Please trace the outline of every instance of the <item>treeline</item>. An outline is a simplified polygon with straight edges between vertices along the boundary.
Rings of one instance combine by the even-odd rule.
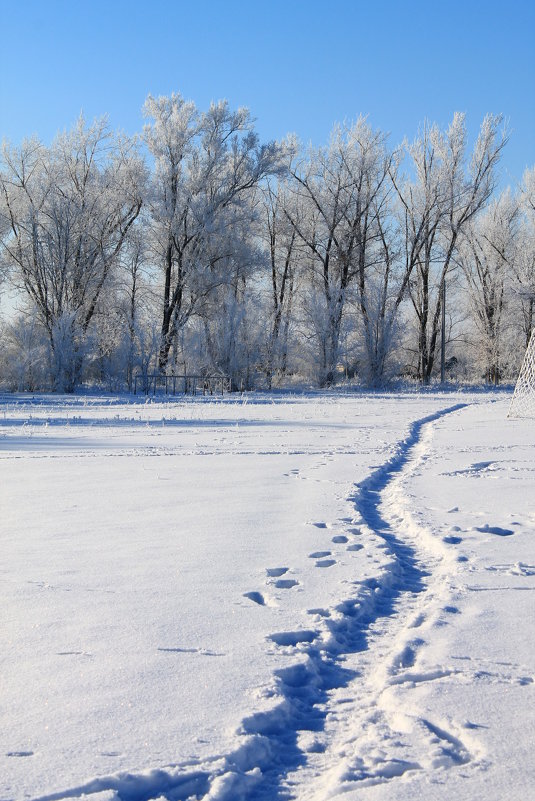
[[[429,383],[440,373],[442,302],[446,296],[446,366],[449,379],[497,383],[514,375],[534,324],[535,278],[535,168],[525,171],[522,186],[496,194],[498,163],[508,135],[500,117],[487,115],[472,150],[468,147],[464,115],[456,114],[446,131],[425,122],[414,140],[395,147],[363,117],[348,126],[335,126],[326,147],[303,149],[295,139],[261,144],[247,109],[231,110],[226,102],[214,103],[204,112],[177,95],[147,99],[144,110],[147,122],[139,138],[112,133],[103,119],[88,126],[83,119],[48,146],[33,138],[16,147],[4,143],[0,175],[0,271],[3,289],[17,293],[17,313],[5,314],[0,330],[0,384],[11,389],[72,391],[82,382],[97,383],[111,390],[131,389],[136,374],[225,374],[237,387],[269,387],[307,381],[326,387],[346,377],[377,387],[399,376]]]

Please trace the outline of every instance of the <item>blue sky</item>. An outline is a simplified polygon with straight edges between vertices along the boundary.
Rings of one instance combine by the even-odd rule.
[[[2,67],[0,71],[0,136],[16,143],[33,132],[48,143],[58,131],[70,127],[82,109],[87,119],[107,113],[112,126],[132,133],[142,128],[141,108],[146,94],[167,94],[177,90],[203,108],[214,99],[227,98],[232,107],[247,105],[257,121],[257,130],[264,141],[295,132],[304,142],[325,143],[333,123],[367,114],[372,125],[390,133],[392,144],[415,136],[419,123],[426,118],[446,126],[455,110],[466,111],[472,137],[486,112],[503,113],[510,122],[511,140],[502,160],[503,182],[515,184],[526,166],[535,164],[535,3],[524,0],[473,0],[442,2],[362,2],[358,0],[248,0],[200,0],[196,3],[179,0],[92,0],[0,0]]]

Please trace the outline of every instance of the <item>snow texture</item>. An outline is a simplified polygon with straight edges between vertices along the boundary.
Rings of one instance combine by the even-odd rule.
[[[1,658],[0,799],[55,800],[87,797],[92,801],[215,801],[469,799],[535,798],[533,596],[535,589],[534,422],[506,419],[509,398],[502,394],[437,394],[313,394],[145,402],[103,397],[4,396],[0,405],[1,537]]]

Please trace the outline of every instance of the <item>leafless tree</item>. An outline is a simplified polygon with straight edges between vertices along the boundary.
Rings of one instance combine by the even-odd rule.
[[[442,305],[442,288],[449,272],[454,267],[454,254],[461,234],[473,218],[485,207],[495,187],[495,168],[508,137],[500,116],[487,115],[483,121],[468,167],[465,116],[456,112],[448,129],[442,133],[436,125],[425,125],[419,137],[407,148],[412,164],[414,178],[396,186],[405,229],[405,274],[403,283],[407,286],[418,323],[418,376],[423,383],[429,383],[433,371],[439,335]]]
[[[369,307],[366,302],[366,277],[372,241],[378,236],[375,214],[378,207],[377,202],[388,176],[392,157],[386,150],[384,135],[372,130],[363,117],[350,127],[334,126],[329,147],[311,151],[291,168],[297,201],[302,210],[300,219],[290,211],[286,213],[307,255],[309,292],[308,311],[317,338],[319,354],[320,384],[325,385],[333,384],[339,353],[341,328],[349,292],[353,290],[358,293],[361,312],[366,323]]]
[[[270,389],[275,374],[282,376],[286,373],[288,362],[289,333],[293,318],[295,302],[295,294],[301,262],[299,244],[295,226],[290,223],[290,219],[299,220],[299,210],[295,203],[295,198],[286,181],[279,181],[276,187],[271,184],[266,185],[263,195],[263,217],[265,234],[269,255],[270,279],[269,290],[269,331],[267,337],[263,369]]]
[[[486,379],[488,383],[498,384],[502,373],[502,343],[507,292],[516,266],[519,208],[517,200],[507,189],[478,217],[473,220],[462,237],[459,249],[459,260],[469,288],[469,299],[478,335],[478,346],[483,358]]]
[[[514,288],[519,298],[522,318],[522,330],[524,337],[524,345],[527,349],[532,332],[535,327],[535,166],[525,171],[519,193],[520,213],[519,228],[517,240],[517,255],[514,267]]]
[[[251,215],[250,194],[266,176],[282,169],[285,149],[274,143],[260,145],[247,109],[231,111],[226,101],[212,104],[206,113],[200,113],[192,102],[186,102],[178,93],[167,97],[154,98],[149,96],[145,104],[145,115],[153,120],[145,126],[145,140],[155,160],[155,172],[148,204],[151,220],[151,240],[155,258],[163,270],[163,301],[159,366],[162,371],[166,369],[171,348],[177,334],[216,286],[225,281],[224,265],[233,255],[232,249],[235,244],[227,234],[236,214]]]
[[[82,343],[124,244],[127,236],[141,209],[141,188],[142,164],[131,141],[111,134],[104,119],[87,126],[82,116],[73,129],[57,138],[49,149],[36,140],[26,141],[20,148],[4,147],[2,169],[0,173],[0,190],[9,223],[9,232],[3,241],[4,258],[13,266],[16,278],[34,305],[48,334],[55,367],[55,382],[58,389],[72,390],[79,374]]]

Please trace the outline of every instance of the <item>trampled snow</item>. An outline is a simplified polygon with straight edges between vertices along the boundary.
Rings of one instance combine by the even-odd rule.
[[[88,797],[93,801],[149,799],[232,801],[355,799],[535,799],[535,651],[534,640],[535,582],[535,421],[506,419],[508,394],[435,393],[423,394],[319,394],[183,399],[150,402],[102,397],[4,396],[0,406],[1,563],[0,567],[1,649],[0,799],[55,799]]]

